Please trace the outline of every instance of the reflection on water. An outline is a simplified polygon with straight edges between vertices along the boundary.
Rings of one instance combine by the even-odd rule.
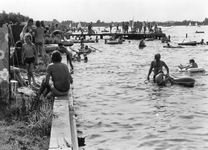
[[[208,46],[188,46],[182,49],[171,49],[163,48],[164,44],[158,40],[154,41],[146,41],[147,48],[142,49],[138,49],[138,43],[140,42],[135,40],[127,41],[120,45],[105,45],[104,40],[100,40],[99,43],[91,45],[103,51],[90,54],[88,63],[80,62],[74,62],[75,72],[73,76],[74,80],[74,94],[77,117],[77,129],[83,132],[78,132],[80,136],[86,136],[86,145],[83,149],[90,150],[135,150],[140,149],[144,150],[159,149],[190,149],[197,150],[208,149],[208,96],[207,92],[208,86],[208,79],[207,72],[199,74],[191,74],[178,72],[177,64],[187,64],[189,59],[194,58],[200,67],[204,67],[208,71]],[[150,63],[153,59],[155,53],[161,53],[162,58],[168,65],[170,69],[170,74],[174,77],[190,76],[196,79],[196,83],[194,88],[190,88],[174,85],[173,86],[159,87],[150,82],[147,82],[146,79]],[[171,35],[172,45],[176,45],[184,39],[187,32],[189,37],[185,40],[194,40],[199,41],[203,38],[207,41],[205,34],[194,34],[198,27],[174,27],[165,31],[167,35]],[[208,26],[201,26],[200,30],[208,32]]]

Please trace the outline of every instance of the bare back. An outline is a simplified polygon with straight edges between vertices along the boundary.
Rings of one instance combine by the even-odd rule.
[[[59,62],[61,63],[53,63],[49,64],[47,68],[47,72],[52,78],[53,83],[55,88],[58,90],[62,91],[66,91],[69,90],[70,86],[70,83],[72,83],[72,78],[67,65],[63,63]]]
[[[44,28],[43,27],[39,27],[35,29],[35,34],[36,32],[35,36],[36,40],[41,41],[43,42],[44,40]]]
[[[154,74],[157,75],[159,70],[162,70],[162,68],[164,64],[164,62],[162,61],[156,62],[158,61],[152,61],[152,65],[151,63],[152,67],[153,69],[154,67]]]

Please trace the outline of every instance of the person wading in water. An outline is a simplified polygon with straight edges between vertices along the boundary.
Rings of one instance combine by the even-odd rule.
[[[165,67],[167,71],[167,75],[169,75],[169,69],[165,62],[161,60],[159,59],[161,59],[161,55],[159,53],[155,55],[155,60],[151,62],[150,68],[148,73],[147,80],[149,80],[149,77],[152,71],[154,71],[153,81],[155,82],[155,78],[157,74],[158,74],[161,69],[162,72],[163,65]]]

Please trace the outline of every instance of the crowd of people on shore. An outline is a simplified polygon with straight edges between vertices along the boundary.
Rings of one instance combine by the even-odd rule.
[[[47,34],[50,34],[57,30],[59,30],[58,25],[54,25],[53,22],[50,26],[46,27],[45,26],[43,21],[36,20],[35,25],[34,26],[34,20],[30,18],[22,29],[21,33],[20,34],[20,39],[16,42],[15,47],[13,54],[10,59],[11,64],[9,64],[19,68],[25,69],[27,72],[27,82],[26,82],[29,87],[34,87],[32,86],[40,87],[40,91],[42,89],[38,83],[36,82],[34,72],[35,68],[39,67],[40,64],[45,66],[46,76],[47,77],[48,73],[52,76],[51,80],[54,84],[55,81],[55,88],[57,85],[57,77],[54,81],[54,75],[49,73],[48,70],[50,65],[52,64],[50,63],[55,64],[59,63],[59,59],[57,62],[57,58],[53,57],[53,54],[50,54],[46,53],[44,44],[45,45]],[[61,57],[61,53],[67,54],[66,55],[67,59],[67,63],[71,64],[70,65],[71,70],[73,70],[72,57],[72,53],[58,41],[58,46],[57,50]],[[59,68],[61,69],[58,69],[60,74],[62,72],[63,68]],[[17,60],[18,59],[15,64],[14,60],[14,56]],[[66,74],[66,70],[63,74],[67,75]],[[64,80],[66,78],[64,78],[60,80]],[[61,36],[59,40],[61,40]],[[63,83],[67,83],[69,82],[65,82]],[[59,89],[59,85],[58,88],[56,89]],[[70,75],[70,70],[69,73]]]
[[[74,58],[80,61],[82,54],[84,58],[84,62],[88,61],[87,55],[92,52],[97,50],[88,47],[88,46],[83,43],[84,39],[85,38],[81,38],[80,49],[76,50],[70,47],[70,49],[66,48],[61,41],[65,37],[62,33],[60,28],[52,23],[50,26],[46,27],[43,21],[36,21],[34,27],[34,23],[33,19],[29,19],[26,24],[23,28],[20,34],[20,39],[16,42],[14,51],[13,56],[17,55],[18,52],[20,52],[19,62],[11,64],[19,68],[24,68],[27,72],[27,85],[30,87],[36,86],[39,90],[38,95],[41,96],[41,95],[46,96],[50,90],[54,95],[61,95],[66,94],[70,87],[70,84],[72,84],[72,79],[71,75],[74,68],[72,62]],[[53,36],[57,37],[60,41],[56,41],[58,45],[57,50],[49,53],[45,52],[45,47],[47,36],[53,37]],[[44,69],[46,75],[41,84],[37,83],[35,76],[35,71],[34,73],[35,68],[39,67],[41,65],[45,65],[45,71]],[[62,54],[66,54],[67,64],[61,62],[62,58]],[[76,57],[74,57],[72,53],[74,50]],[[68,64],[70,65],[70,69],[68,69]],[[11,61],[15,58],[11,58]],[[61,85],[66,84],[63,86]]]

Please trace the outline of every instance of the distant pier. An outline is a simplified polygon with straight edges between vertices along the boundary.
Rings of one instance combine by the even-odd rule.
[[[75,34],[71,33],[73,34],[68,34],[67,36],[68,38],[75,37],[84,37],[82,38],[86,39],[86,37],[100,37],[100,39],[103,39],[104,36],[110,36],[114,35],[118,36],[116,37],[121,36],[126,39],[133,40],[138,40],[147,38],[162,39],[160,38],[167,36],[163,33],[145,33],[147,34],[141,33],[104,33],[88,34],[89,33],[77,34],[77,33]]]

